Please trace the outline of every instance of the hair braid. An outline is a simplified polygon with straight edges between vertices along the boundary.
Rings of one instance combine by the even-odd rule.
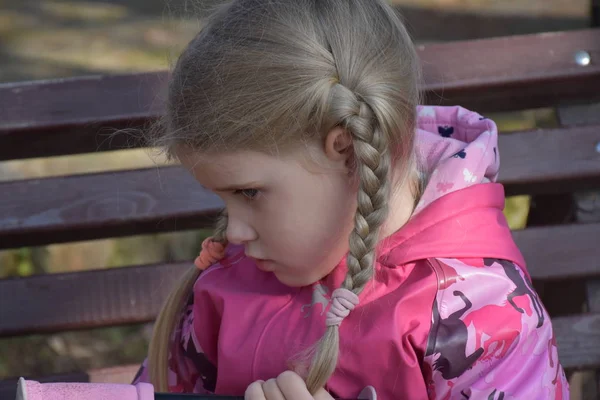
[[[391,160],[388,139],[380,128],[372,108],[363,100],[363,96],[357,95],[341,84],[337,84],[332,88],[336,106],[331,109],[342,122],[341,124],[353,138],[354,161],[357,175],[359,179],[357,210],[355,217],[355,226],[350,236],[350,244],[347,262],[348,266],[348,273],[343,283],[343,287],[359,294],[373,275],[372,267],[375,259],[375,250],[379,237],[379,231],[388,214],[387,204],[389,189],[388,175],[391,167]]]
[[[375,255],[375,250],[379,237],[379,231],[388,214],[387,202],[389,189],[388,176],[391,162],[386,138],[376,124],[371,122],[370,126],[364,122],[372,119],[373,114],[368,105],[361,103],[359,115],[351,118],[347,121],[346,128],[353,137],[353,146],[357,173],[359,177],[359,184],[357,210],[355,217],[355,226],[350,236],[350,249],[347,260],[348,268],[348,273],[343,283],[343,287],[351,290],[357,294],[361,292],[367,282],[372,278]]]
[[[332,91],[331,117],[340,121],[339,125],[343,126],[352,136],[356,170],[359,180],[357,210],[355,216],[355,226],[350,236],[349,253],[347,259],[348,272],[342,286],[358,295],[373,276],[376,246],[378,242],[380,229],[388,214],[387,204],[389,188],[388,176],[391,164],[388,140],[380,128],[372,108],[359,96],[341,84],[335,84]],[[313,393],[325,384],[334,371],[339,357],[339,326],[330,326],[316,347],[316,351],[306,380],[309,390]]]

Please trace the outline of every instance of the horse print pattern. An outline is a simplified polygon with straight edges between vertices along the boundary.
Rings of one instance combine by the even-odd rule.
[[[513,263],[503,260],[485,258],[483,263],[487,266],[491,266],[496,262],[502,266],[506,275],[515,285],[514,291],[509,294],[507,298],[508,302],[520,313],[524,313],[523,309],[517,306],[513,300],[515,296],[528,295],[535,309],[538,318],[538,322],[537,326],[538,328],[542,326],[544,321],[544,315],[540,301],[535,293],[531,282],[527,276],[522,276],[519,272],[519,268]]]
[[[432,259],[429,263],[438,276],[438,291],[432,307],[432,328],[428,338],[423,367],[429,399],[478,399],[485,400],[538,399],[549,400],[568,399],[568,383],[558,359],[555,337],[547,313],[537,295],[528,276],[521,267],[509,261],[487,258],[482,260]]]
[[[330,301],[330,297],[328,295],[328,290],[326,285],[320,284],[314,284],[313,287],[312,302],[305,304],[301,306],[301,311],[304,317],[304,318],[308,318],[316,306],[320,304],[320,311],[316,310],[322,315],[324,314],[328,306]]]
[[[468,329],[464,322],[460,319],[472,306],[471,302],[459,291],[455,291],[454,295],[460,297],[465,304],[464,308],[456,311],[445,319],[441,319],[437,308],[437,304],[434,304],[433,311],[433,322],[432,331],[437,332],[436,336],[430,336],[427,344],[426,357],[438,353],[439,357],[434,362],[433,368],[441,373],[443,378],[447,380],[455,378],[461,375],[472,366],[475,361],[480,357],[483,352],[483,348],[478,349],[468,356],[465,356],[468,337]]]

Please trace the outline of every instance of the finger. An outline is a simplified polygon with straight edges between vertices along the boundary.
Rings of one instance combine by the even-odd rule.
[[[277,377],[277,383],[286,400],[313,400],[313,397],[308,390],[304,381],[299,375],[291,371],[285,371]]]
[[[325,389],[321,388],[315,393],[314,398],[316,400],[334,400],[334,399]]]
[[[262,386],[263,391],[266,398],[266,400],[287,400],[279,387],[276,379],[268,379]]]
[[[262,385],[263,385],[264,381],[256,381],[249,385],[245,392],[244,397],[245,400],[266,400]]]

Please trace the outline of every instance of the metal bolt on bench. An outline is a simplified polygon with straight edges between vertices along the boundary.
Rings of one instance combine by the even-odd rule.
[[[578,65],[583,66],[588,66],[591,62],[591,57],[589,53],[586,51],[582,50],[575,53],[575,60]]]

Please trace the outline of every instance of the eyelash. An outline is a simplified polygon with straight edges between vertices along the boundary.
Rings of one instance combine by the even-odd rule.
[[[233,191],[236,195],[240,195],[244,197],[249,200],[255,200],[259,193],[259,190],[250,188],[251,189],[241,189]]]

